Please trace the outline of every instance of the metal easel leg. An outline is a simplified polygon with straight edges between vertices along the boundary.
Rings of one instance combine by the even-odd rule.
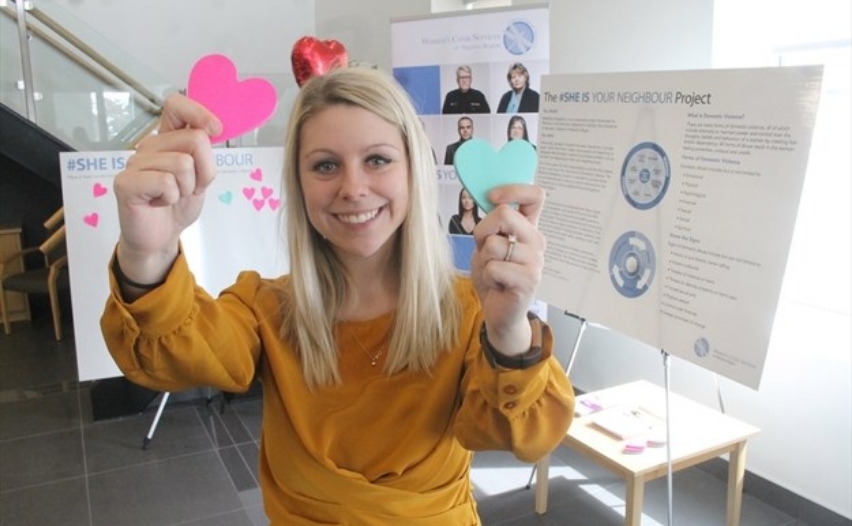
[[[167,403],[170,393],[168,392],[164,392],[160,404],[158,408],[154,419],[146,437],[143,440],[142,449],[146,451],[152,439],[159,421],[162,415],[164,409]]]
[[[576,358],[583,333],[587,326],[587,319],[565,312],[566,315],[573,317],[580,321],[580,324],[573,348],[567,365],[565,371],[566,376],[569,376],[574,364]],[[534,464],[531,471],[528,482],[524,488],[529,489],[532,487],[532,482],[536,473],[536,464]]]

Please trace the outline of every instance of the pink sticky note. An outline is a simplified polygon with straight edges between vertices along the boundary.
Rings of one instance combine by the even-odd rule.
[[[201,58],[191,70],[187,92],[188,97],[202,104],[219,118],[223,126],[223,132],[210,139],[214,144],[224,142],[261,126],[272,117],[277,105],[277,96],[274,86],[263,78],[248,78],[244,80],[238,80],[236,67],[230,59],[221,54],[212,54]]]

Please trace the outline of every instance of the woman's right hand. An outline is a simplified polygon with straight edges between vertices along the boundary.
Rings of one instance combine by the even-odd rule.
[[[114,189],[117,201],[121,234],[117,249],[121,270],[131,280],[141,283],[153,283],[161,280],[168,272],[177,255],[179,238],[183,230],[194,222],[201,213],[205,190],[215,177],[215,166],[210,139],[221,131],[221,123],[211,112],[196,102],[182,95],[172,95],[165,101],[157,134],[144,138],[138,145],[135,152],[128,160],[125,169],[114,178]]]

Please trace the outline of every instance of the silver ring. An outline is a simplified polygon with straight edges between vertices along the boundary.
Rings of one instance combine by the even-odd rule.
[[[508,242],[508,245],[506,253],[502,261],[510,261],[514,251],[517,241],[517,237],[513,234],[508,234],[507,238]]]

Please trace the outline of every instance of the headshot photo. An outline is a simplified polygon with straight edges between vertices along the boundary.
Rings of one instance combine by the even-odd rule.
[[[503,94],[498,104],[497,113],[535,113],[539,111],[539,101],[540,97],[539,93],[530,87],[530,73],[526,66],[519,62],[510,65],[506,77],[510,89]]]
[[[458,196],[458,208],[457,213],[451,216],[448,227],[449,234],[464,235],[472,235],[474,227],[480,222],[479,208],[467,189],[462,188]]]
[[[530,134],[526,119],[522,116],[518,115],[513,115],[508,121],[506,134],[507,136],[507,142],[520,139],[529,142],[535,147],[535,146],[530,139]]]
[[[446,165],[453,165],[455,154],[459,147],[465,142],[474,137],[474,123],[472,118],[468,116],[463,116],[458,119],[457,124],[458,140],[447,145],[445,150],[444,163]]]
[[[474,81],[472,69],[469,65],[461,65],[456,70],[456,82],[458,87],[449,91],[445,96],[441,113],[444,114],[465,114],[490,113],[491,109],[483,92],[472,87]]]

